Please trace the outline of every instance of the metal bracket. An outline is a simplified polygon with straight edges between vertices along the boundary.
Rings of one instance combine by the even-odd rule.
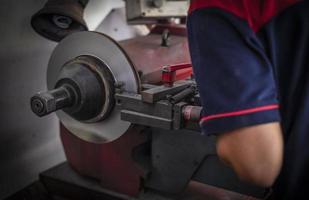
[[[142,101],[149,103],[153,103],[163,99],[166,99],[166,95],[173,95],[190,86],[193,83],[190,81],[179,81],[181,82],[176,82],[173,86],[173,87],[160,86],[145,90],[141,92],[142,97]]]

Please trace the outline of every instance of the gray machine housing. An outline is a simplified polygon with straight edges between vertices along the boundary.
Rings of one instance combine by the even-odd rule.
[[[187,12],[189,4],[189,0],[133,0],[127,0],[126,5],[127,19],[130,24],[144,24],[155,23],[158,21],[157,20],[169,18],[184,18],[187,16]]]

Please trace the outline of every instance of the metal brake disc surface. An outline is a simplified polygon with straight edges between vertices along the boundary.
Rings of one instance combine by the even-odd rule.
[[[106,64],[113,75],[116,83],[122,83],[124,91],[132,93],[139,93],[140,81],[137,73],[132,63],[122,48],[111,38],[103,34],[95,32],[89,32],[85,31],[72,34],[61,41],[55,49],[49,61],[47,75],[47,84],[49,90],[54,89],[58,77],[61,70],[65,63],[77,57],[87,55],[95,57]],[[110,116],[105,120],[93,123],[88,123],[77,121],[62,111],[58,111],[57,115],[62,123],[71,133],[84,140],[96,143],[103,143],[110,142],[118,138],[127,131],[131,124],[120,119],[120,111],[116,106]]]

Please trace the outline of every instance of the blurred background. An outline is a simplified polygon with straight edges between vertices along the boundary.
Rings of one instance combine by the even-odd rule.
[[[0,200],[12,194],[33,182],[38,178],[38,173],[43,171],[65,160],[62,146],[59,138],[59,125],[58,120],[54,114],[48,116],[43,118],[39,118],[32,113],[30,107],[30,96],[39,91],[46,90],[46,73],[48,61],[53,49],[57,43],[47,40],[36,33],[32,28],[30,23],[32,15],[44,6],[46,1],[42,0],[1,0],[0,5],[0,58],[1,62],[0,75],[0,89],[2,98],[0,98],[0,183]],[[88,26],[89,30],[95,30],[106,33],[117,40],[121,40],[133,37],[146,31],[145,27],[139,26],[128,26],[125,19],[124,2],[120,0],[91,0],[85,10],[85,20]]]

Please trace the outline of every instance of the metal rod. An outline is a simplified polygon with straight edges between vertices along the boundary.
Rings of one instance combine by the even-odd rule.
[[[189,87],[173,96],[170,97],[169,100],[172,104],[178,103],[179,102],[187,97],[195,94],[196,90],[196,88],[192,86],[190,87]]]

